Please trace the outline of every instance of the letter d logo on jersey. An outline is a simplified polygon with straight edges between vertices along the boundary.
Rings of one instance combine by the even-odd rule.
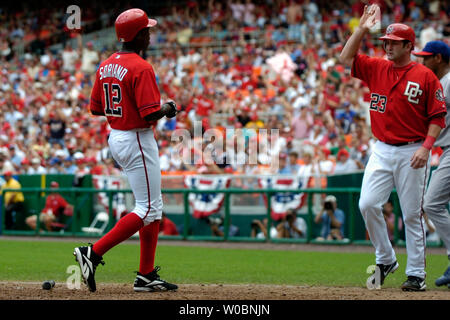
[[[408,101],[412,103],[417,104],[419,103],[419,98],[417,98],[418,95],[422,95],[423,91],[421,90],[420,89],[420,85],[417,83],[410,81],[408,81],[407,86],[404,93],[408,98]]]

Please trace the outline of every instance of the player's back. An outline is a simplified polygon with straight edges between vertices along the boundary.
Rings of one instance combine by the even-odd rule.
[[[150,64],[135,53],[129,52],[117,52],[101,63],[97,71],[95,82],[91,97],[91,110],[103,111],[112,129],[127,130],[150,127],[153,124],[144,120],[145,116],[160,109],[160,94],[157,86],[153,69]]]

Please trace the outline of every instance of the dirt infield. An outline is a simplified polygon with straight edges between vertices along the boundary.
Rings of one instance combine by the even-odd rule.
[[[450,300],[450,290],[446,289],[421,292],[403,292],[399,289],[388,288],[379,290],[369,290],[365,288],[347,287],[323,287],[268,285],[211,285],[183,284],[179,286],[179,290],[175,292],[137,293],[133,291],[132,284],[107,284],[101,283],[97,285],[98,290],[94,293],[89,292],[84,285],[78,290],[69,290],[64,283],[57,283],[52,290],[41,290],[41,283],[33,282],[0,282],[1,287],[0,294],[0,300]]]
[[[243,285],[215,284],[210,285],[188,284],[180,284],[177,292],[134,293],[132,283],[127,284],[97,283],[97,292],[91,294],[83,283],[79,290],[69,290],[64,282],[57,283],[52,290],[43,290],[41,282],[9,282],[0,282],[0,300],[450,300],[450,290],[446,288],[432,289],[425,292],[403,292],[398,288],[384,288],[380,290],[371,290],[361,287],[332,287],[247,284]],[[373,252],[373,248],[369,246],[352,246],[293,244],[216,242],[168,241],[159,241],[159,245],[194,246],[205,247],[280,250],[346,252]],[[80,241],[80,239],[62,238],[34,238],[39,241]],[[427,248],[427,253],[445,254],[445,248]],[[4,240],[30,240],[30,238],[8,237],[0,237]],[[405,253],[405,248],[396,248],[396,252]],[[138,240],[128,240],[129,243],[138,243]],[[84,243],[91,239],[82,239]]]

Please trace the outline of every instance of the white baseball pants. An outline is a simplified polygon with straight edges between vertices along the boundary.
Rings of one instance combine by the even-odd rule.
[[[445,244],[447,251],[447,255],[450,255],[450,216],[446,207],[450,200],[450,147],[446,147],[440,158],[440,163],[437,169],[432,174],[425,197],[424,210],[436,227],[438,234]]]
[[[124,131],[112,129],[108,141],[112,155],[117,162],[123,169],[128,178],[130,186],[136,201],[135,207],[132,212],[142,218],[145,226],[156,220],[160,220],[162,216],[162,212],[163,204],[161,192],[161,177],[158,148],[152,129],[140,129]]]
[[[398,147],[389,145],[377,140],[365,170],[359,203],[359,207],[365,222],[371,240],[375,248],[376,264],[392,264],[396,259],[395,253],[388,236],[387,228],[382,212],[382,205],[387,202],[394,186],[397,191],[404,220],[406,240],[407,258],[406,275],[419,277],[424,279],[426,275],[425,270],[425,237],[421,213],[426,183],[429,171],[429,165],[419,169],[413,169],[410,165],[410,160],[415,152],[420,147],[420,143],[416,143]]]

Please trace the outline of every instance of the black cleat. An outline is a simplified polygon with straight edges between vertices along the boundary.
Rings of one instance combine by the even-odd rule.
[[[379,281],[380,285],[383,285],[385,279],[389,273],[393,273],[398,269],[399,265],[397,261],[394,262],[394,263],[387,265],[381,264],[377,264],[378,269],[379,267],[380,273],[380,277]],[[376,279],[374,278],[378,275],[377,274],[375,271],[371,277],[371,282],[374,286],[376,283]]]
[[[98,256],[92,249],[93,245],[89,243],[89,246],[84,246],[75,248],[73,253],[76,258],[76,261],[79,263],[84,282],[88,287],[91,292],[96,292],[95,274],[96,268],[100,262],[103,266],[105,261],[102,261],[102,257]]]
[[[407,280],[403,283],[401,287],[403,291],[425,291],[426,287],[425,280],[418,277],[412,276],[408,276]]]
[[[161,279],[157,273],[161,269],[157,265],[154,270],[148,274],[144,275],[138,272],[134,284],[134,291],[139,292],[145,292],[166,291],[175,291],[179,288],[177,285],[169,283]]]

